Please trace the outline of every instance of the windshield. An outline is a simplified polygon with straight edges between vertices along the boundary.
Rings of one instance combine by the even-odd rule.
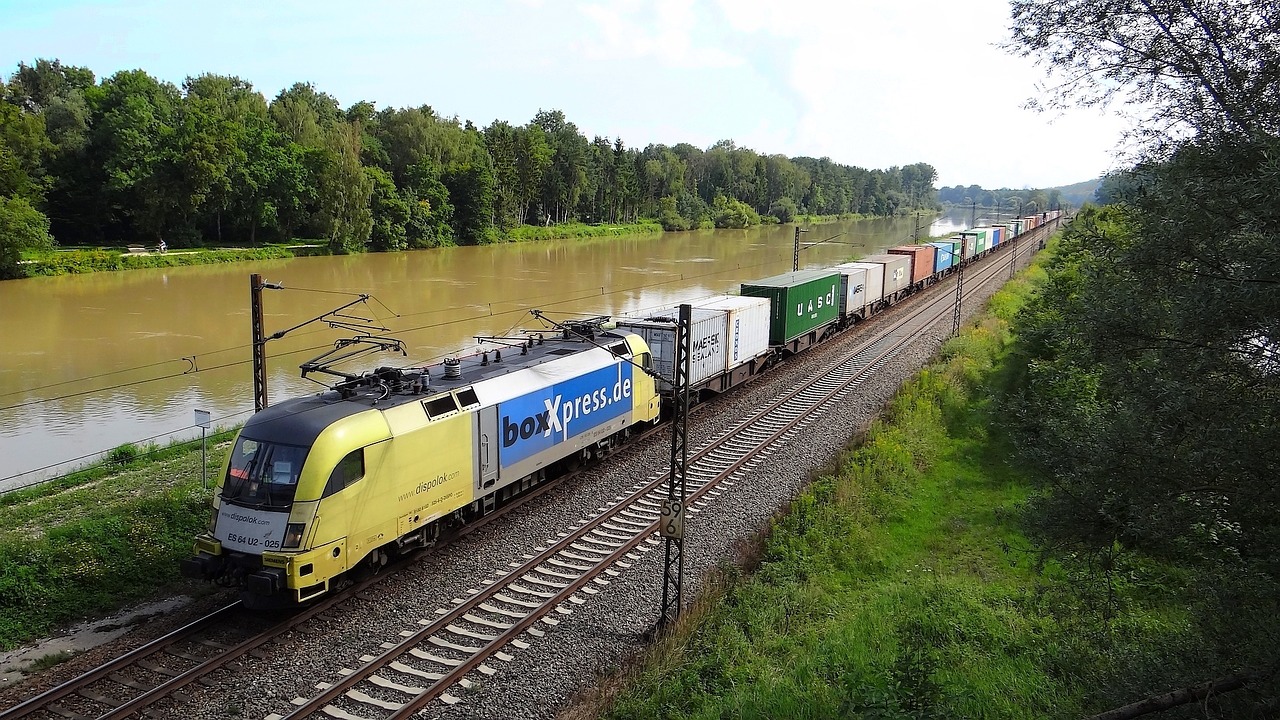
[[[300,472],[309,448],[256,441],[242,435],[237,441],[231,456],[228,472],[223,487],[222,498],[247,507],[287,507],[294,497]]]

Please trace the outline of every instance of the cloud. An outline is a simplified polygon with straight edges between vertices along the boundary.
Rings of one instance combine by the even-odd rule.
[[[601,35],[580,41],[580,48],[589,59],[634,61],[655,60],[667,68],[728,68],[740,66],[745,62],[740,56],[706,42],[699,14],[693,0],[660,0],[655,3],[645,3],[634,0],[625,0],[618,2],[580,5],[581,12],[594,23]]]
[[[716,0],[724,24],[755,41],[740,45],[785,47],[780,74],[796,101],[797,123],[785,146],[787,153],[830,157],[839,162],[878,168],[920,161],[933,163],[946,183],[1013,184],[1051,184],[1085,179],[1108,167],[1123,125],[1089,110],[1055,119],[1023,108],[1042,74],[1027,60],[1015,57],[998,46],[1009,37],[1007,4],[1000,2],[945,3],[922,0],[831,2],[820,0],[791,0],[784,4],[759,0]],[[1055,157],[1055,167],[1046,167],[1049,156]],[[1068,151],[1058,155],[1049,148]]]

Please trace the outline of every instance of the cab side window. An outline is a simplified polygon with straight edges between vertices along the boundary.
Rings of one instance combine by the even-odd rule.
[[[360,480],[365,475],[364,454],[363,447],[350,453],[339,462],[333,471],[325,487],[324,496],[327,497],[338,492]]]

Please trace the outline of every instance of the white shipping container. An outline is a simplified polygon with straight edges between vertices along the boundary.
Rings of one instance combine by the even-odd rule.
[[[884,285],[884,295],[891,298],[894,294],[909,287],[912,283],[911,272],[911,256],[903,255],[885,254],[868,255],[861,262],[877,263],[885,266]]]
[[[879,263],[853,262],[836,266],[834,269],[842,272],[846,269],[860,269],[865,271],[866,285],[865,305],[870,306],[879,302],[883,299],[885,265]]]
[[[727,326],[724,370],[730,370],[769,352],[769,340],[771,304],[769,298],[723,295],[700,301],[695,305],[702,309],[727,312]]]
[[[727,312],[693,306],[690,330],[690,385],[696,385],[723,372],[726,366],[726,346]],[[646,313],[643,318],[616,318],[616,327],[636,333],[646,340],[652,353],[653,369],[669,384],[674,382],[675,326],[679,316],[679,307],[675,307],[661,311]]]
[[[836,270],[841,273],[843,279],[842,286],[842,295],[839,308],[842,316],[852,313],[860,313],[867,303],[867,272],[866,268],[844,266],[836,266]]]

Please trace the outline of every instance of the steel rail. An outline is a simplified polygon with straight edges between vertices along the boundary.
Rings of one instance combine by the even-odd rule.
[[[592,531],[617,520],[621,514],[644,517],[644,513],[654,517],[609,553],[595,561],[576,555],[581,561],[594,563],[482,646],[468,648],[470,656],[455,663],[452,670],[439,675],[427,688],[398,687],[403,691],[415,690],[419,693],[393,711],[388,720],[406,718],[439,697],[449,698],[447,691],[483,664],[634,550],[652,538],[659,521],[653,510],[636,512],[637,505],[654,503],[646,498],[662,488],[668,473],[662,473],[621,501],[617,502],[523,563],[432,622],[406,636],[397,645],[386,646],[378,656],[361,658],[365,664],[336,683],[326,685],[320,694],[308,700],[299,698],[288,716],[271,715],[270,719],[299,720],[319,711],[335,717],[357,717],[330,705],[334,700],[349,694],[362,682],[387,667],[433,636],[454,632],[447,628],[503,593],[510,593],[511,580],[542,572],[540,568],[585,539]],[[845,356],[807,384],[779,398],[696,452],[690,462],[690,479],[700,483],[687,500],[692,504],[716,487],[736,475],[797,430],[807,425],[817,413],[838,400],[916,337],[918,330],[902,332],[946,298],[936,297]],[[757,436],[749,439],[734,458],[708,476],[696,465],[715,458],[716,454],[752,432]],[[988,275],[977,283],[974,291],[999,275],[1005,265],[997,263],[985,268]],[[782,410],[816,388],[819,397],[800,400],[801,407]],[[923,325],[927,327],[946,314],[936,312]],[[862,357],[878,345],[888,344],[870,357]],[[759,425],[772,426],[760,436]]]

